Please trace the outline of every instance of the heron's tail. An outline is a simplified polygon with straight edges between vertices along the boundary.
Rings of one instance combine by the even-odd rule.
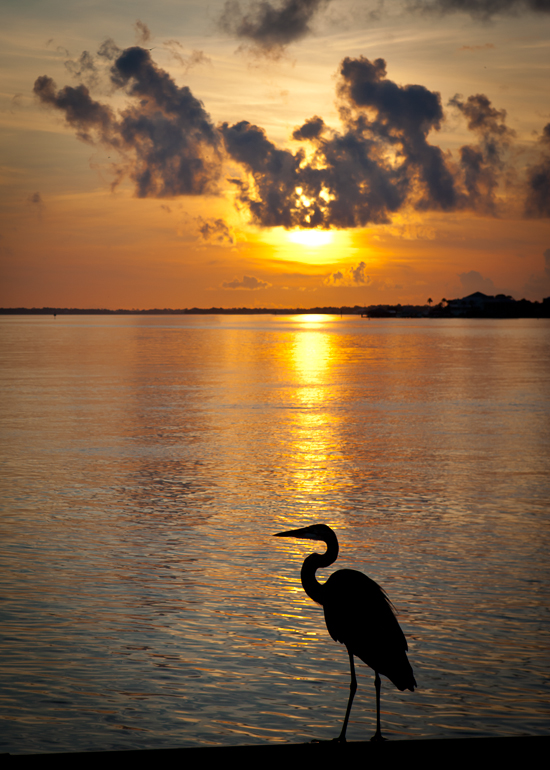
[[[401,659],[397,661],[393,660],[391,665],[380,669],[379,672],[387,676],[400,691],[408,690],[413,691],[417,685],[412,668],[405,653],[403,652]]]

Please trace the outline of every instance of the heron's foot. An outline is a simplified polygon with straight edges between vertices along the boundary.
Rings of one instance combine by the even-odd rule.
[[[314,743],[346,743],[346,738],[341,736],[337,737],[339,738],[327,739],[314,739],[309,742]]]
[[[380,731],[377,731],[370,740],[372,742],[382,742],[387,741],[387,739],[383,737]]]

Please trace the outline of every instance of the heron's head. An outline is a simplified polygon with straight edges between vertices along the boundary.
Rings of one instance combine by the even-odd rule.
[[[273,536],[280,537],[288,537],[320,541],[327,543],[330,539],[335,538],[335,534],[331,528],[324,524],[316,524],[304,528],[278,533]]]

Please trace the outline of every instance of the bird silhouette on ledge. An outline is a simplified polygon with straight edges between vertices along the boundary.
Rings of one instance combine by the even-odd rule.
[[[383,589],[374,581],[359,571],[347,569],[339,570],[332,574],[324,584],[319,583],[315,574],[318,569],[329,566],[336,561],[339,551],[338,540],[333,530],[325,524],[317,524],[303,528],[279,533],[274,536],[323,541],[328,548],[324,554],[314,553],[306,557],[301,570],[301,579],[304,590],[312,600],[323,606],[327,628],[332,638],[346,646],[349,655],[351,675],[349,699],[342,729],[337,741],[345,742],[348,722],[357,685],[354,663],[355,655],[375,671],[377,726],[372,741],[383,741],[380,723],[380,697],[381,683],[380,674],[387,676],[398,689],[413,691],[417,685],[406,652],[408,648],[406,640],[397,620],[391,603]]]

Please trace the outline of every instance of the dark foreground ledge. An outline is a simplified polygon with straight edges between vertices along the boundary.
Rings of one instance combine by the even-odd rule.
[[[50,754],[0,754],[0,763],[13,769],[36,768],[47,765],[55,769],[72,768],[100,768],[104,770],[135,765],[182,767],[191,762],[216,762],[231,767],[233,762],[240,767],[259,763],[278,764],[313,763],[317,766],[337,766],[342,762],[362,762],[382,759],[386,762],[413,762],[453,764],[474,760],[478,762],[485,759],[493,764],[502,760],[509,766],[517,761],[522,764],[550,754],[550,735],[544,736],[533,736],[419,740],[392,740],[379,744],[369,742],[286,744],[269,744],[229,747],[198,747],[175,749],[161,749]]]

